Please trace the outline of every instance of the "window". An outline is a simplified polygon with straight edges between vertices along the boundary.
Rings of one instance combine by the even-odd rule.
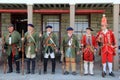
[[[51,25],[53,28],[53,32],[59,32],[59,23],[60,25],[59,20],[59,16],[50,16],[52,15],[48,16],[47,15],[43,17],[43,31],[45,31],[45,27],[48,25]]]
[[[79,40],[80,40],[83,34],[85,34],[86,28],[88,27],[89,23],[88,16],[86,15],[79,15],[75,16],[75,25],[74,32],[77,36]]]

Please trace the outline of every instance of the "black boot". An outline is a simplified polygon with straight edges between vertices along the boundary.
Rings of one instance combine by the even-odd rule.
[[[36,71],[32,70],[31,74],[35,74],[35,72]]]
[[[15,62],[16,64],[16,73],[20,73],[19,61]]]
[[[12,63],[12,55],[11,53],[9,57],[8,55],[8,61],[9,71],[8,69],[7,73],[12,73],[13,72]]]
[[[35,58],[30,60],[32,60],[32,70],[31,74],[35,74]]]
[[[26,74],[30,74],[30,59],[27,59],[27,70]]]
[[[8,70],[7,73],[12,73],[14,71],[12,70]]]
[[[69,73],[70,72],[66,71],[65,70],[64,75],[68,75]]]
[[[52,74],[55,74],[55,67],[56,65],[55,58],[50,60],[52,61]]]
[[[48,58],[44,58],[44,69],[43,73],[46,74],[47,74],[47,66]]]

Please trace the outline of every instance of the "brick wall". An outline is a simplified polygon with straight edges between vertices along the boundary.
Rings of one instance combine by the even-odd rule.
[[[1,21],[2,25],[1,29],[2,33],[7,31],[7,27],[11,22],[11,14],[9,13],[2,13],[1,16]]]
[[[91,14],[91,24],[90,24],[93,29],[94,29],[93,34],[95,34],[99,31],[101,26],[101,22],[102,14]],[[105,12],[108,22],[108,27],[109,29],[113,29],[113,15],[112,8],[107,8],[106,7]]]
[[[34,13],[33,16],[33,23],[35,27],[35,30],[39,32],[41,31],[41,25],[42,27],[41,22],[41,14]]]
[[[62,14],[61,17],[61,36],[62,38],[64,33],[65,35],[66,31],[66,29],[69,25],[70,27],[70,22],[69,18],[70,20],[69,14]]]

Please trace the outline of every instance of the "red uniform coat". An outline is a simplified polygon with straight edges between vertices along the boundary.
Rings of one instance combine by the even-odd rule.
[[[113,61],[113,55],[115,55],[115,49],[113,48],[116,48],[112,46],[115,46],[116,43],[113,31],[109,30],[108,29],[106,33],[102,32],[104,31],[99,31],[97,35],[97,40],[98,42],[102,42],[101,53],[102,59],[102,63],[106,63],[106,61],[111,62]]]
[[[88,36],[87,35],[83,35],[82,40],[81,40],[81,43],[83,45],[84,49],[83,49],[83,59],[87,61],[93,61],[94,60],[94,48],[96,47],[96,39],[95,36],[92,35],[90,36],[90,43],[88,42]],[[89,46],[91,46],[89,47]],[[90,47],[92,47],[90,48]]]

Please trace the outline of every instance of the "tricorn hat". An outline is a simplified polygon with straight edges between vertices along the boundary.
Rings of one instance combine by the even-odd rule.
[[[89,27],[85,29],[88,30],[93,31],[93,29]]]

